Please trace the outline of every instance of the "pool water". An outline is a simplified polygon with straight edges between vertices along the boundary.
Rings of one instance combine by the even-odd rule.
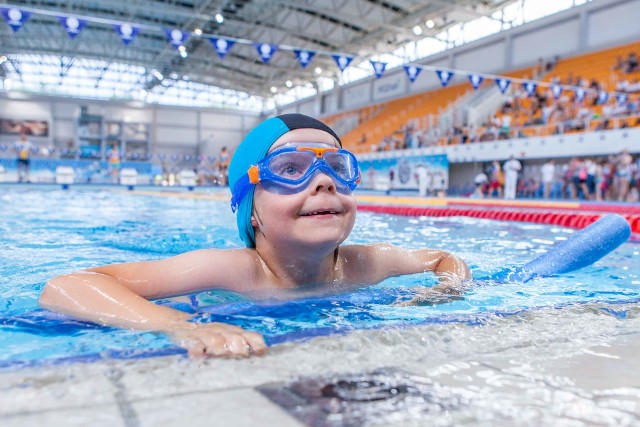
[[[175,197],[171,194],[142,195],[110,190],[82,189],[63,190],[10,186],[0,188],[0,287],[2,294],[0,313],[0,367],[6,368],[114,358],[130,358],[183,353],[161,334],[107,328],[73,320],[38,308],[37,300],[46,280],[57,275],[103,264],[159,259],[196,249],[242,247],[235,229],[235,220],[221,192],[212,193],[214,200],[192,197]],[[225,321],[262,333],[269,344],[365,329],[405,329],[418,325],[444,323],[478,324],[523,313],[578,305],[606,303],[607,314],[622,318],[640,301],[640,246],[628,242],[593,265],[573,273],[515,284],[480,283],[462,299],[435,306],[399,306],[396,301],[411,298],[415,293],[414,287],[434,285],[436,281],[432,274],[423,274],[391,279],[369,288],[350,293],[288,301],[254,301],[231,292],[213,291],[196,296],[197,308],[182,302],[164,300],[160,302],[197,312],[197,321]],[[547,251],[554,243],[569,238],[575,230],[559,227],[464,218],[408,218],[361,212],[347,243],[370,243],[383,241],[409,248],[437,248],[453,252],[468,262],[475,277],[481,277],[510,265],[521,265]]]

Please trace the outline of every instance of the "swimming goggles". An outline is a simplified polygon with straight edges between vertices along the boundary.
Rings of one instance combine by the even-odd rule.
[[[235,212],[241,202],[254,185],[260,183],[267,191],[278,194],[295,194],[306,188],[313,177],[320,172],[330,176],[336,185],[337,191],[346,194],[350,193],[360,181],[360,174],[357,161],[354,155],[349,151],[316,143],[304,143],[296,146],[288,145],[274,151],[257,164],[250,167],[247,173],[238,180],[234,188],[231,203],[232,211]]]

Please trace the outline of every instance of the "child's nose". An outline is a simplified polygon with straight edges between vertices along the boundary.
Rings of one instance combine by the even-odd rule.
[[[323,191],[328,191],[331,193],[336,193],[336,187],[334,182],[332,178],[325,173],[319,172],[313,179],[310,186],[314,194]]]

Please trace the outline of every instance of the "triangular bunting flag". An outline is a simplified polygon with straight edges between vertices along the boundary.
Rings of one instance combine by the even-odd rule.
[[[25,11],[15,8],[0,8],[5,19],[8,25],[10,25],[14,32],[16,32],[21,28],[28,19],[30,15],[30,12]]]
[[[628,98],[628,96],[627,94],[623,94],[621,93],[616,96],[617,103],[621,106],[625,104]]]
[[[209,40],[217,54],[222,60],[227,55],[232,47],[236,43],[233,41],[222,38],[210,37]]]
[[[502,94],[504,94],[510,85],[511,83],[511,81],[507,79],[503,78],[499,78],[495,80],[495,81],[499,88]]]
[[[189,37],[189,33],[184,32],[178,29],[165,29],[165,33],[171,45],[177,50],[180,46],[183,46],[186,41]]]
[[[484,80],[485,79],[481,76],[477,74],[470,74],[468,77],[471,84],[474,90],[477,90]]]
[[[374,61],[370,60],[370,62],[374,70],[374,72],[376,76],[376,78],[380,78],[383,75],[387,65],[387,63],[383,62]]]
[[[345,72],[344,71],[349,65],[352,62],[353,58],[352,56],[342,55],[332,55],[341,72]]]
[[[586,89],[582,88],[583,87],[579,87],[575,89],[576,99],[578,102],[582,102],[583,101],[585,97],[587,92]]]
[[[551,90],[554,97],[554,99],[558,99],[560,96],[562,92],[562,87],[556,84],[555,84],[551,86]]]
[[[598,104],[606,104],[609,98],[609,94],[605,91],[603,90],[599,92],[598,97]]]
[[[446,87],[449,82],[453,76],[453,75],[454,74],[447,70],[435,70],[435,71],[439,78],[443,87]]]
[[[270,44],[266,43],[255,43],[255,47],[261,58],[264,64],[268,63],[278,48],[277,45]]]
[[[417,66],[413,65],[405,65],[404,68],[407,75],[411,83],[413,83],[421,72],[423,70],[422,67]]]
[[[537,89],[537,85],[535,82],[529,81],[522,84],[522,85],[529,97],[533,96],[536,93]]]
[[[87,21],[79,19],[73,16],[69,16],[65,17],[59,17],[60,22],[71,39],[75,39],[86,25],[87,25]]]
[[[308,50],[303,50],[295,49],[294,51],[295,55],[301,66],[304,70],[307,67],[312,60],[316,52]]]
[[[123,43],[127,45],[135,38],[139,31],[139,28],[131,25],[127,23],[123,23],[118,25],[114,25],[114,27],[118,33]]]

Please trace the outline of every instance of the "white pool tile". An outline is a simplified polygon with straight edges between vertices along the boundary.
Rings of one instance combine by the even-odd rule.
[[[29,427],[33,426],[60,427],[127,427],[121,415],[117,406],[113,405],[101,405],[85,408],[80,407],[57,410],[49,410],[21,415],[3,416],[0,415],[0,424],[3,427]]]
[[[280,408],[272,403],[265,397],[253,389],[237,389],[220,392],[199,392],[170,396],[165,398],[136,401],[131,404],[137,414],[140,427],[152,427],[161,426],[165,427],[206,426],[215,426],[251,427],[260,426],[295,427],[304,426]]]

